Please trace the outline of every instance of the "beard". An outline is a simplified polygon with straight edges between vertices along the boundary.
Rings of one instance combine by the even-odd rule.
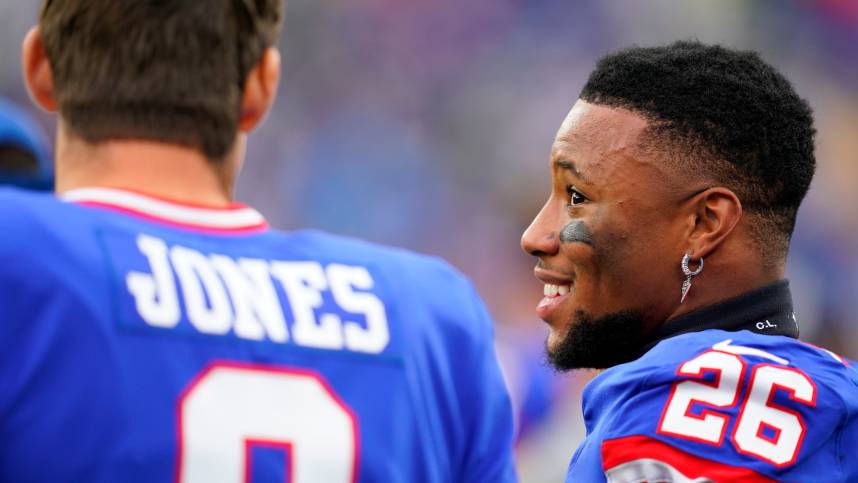
[[[640,356],[640,352],[645,342],[645,321],[643,313],[632,311],[622,311],[600,317],[595,319],[581,310],[576,311],[565,336],[555,347],[549,347],[546,343],[546,351],[550,364],[559,371],[563,372],[575,369],[603,369],[634,360]]]

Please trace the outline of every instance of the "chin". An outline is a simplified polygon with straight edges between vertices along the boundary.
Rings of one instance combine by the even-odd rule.
[[[546,341],[546,352],[550,363],[559,371],[567,371],[575,369],[604,369],[633,360],[637,357],[645,339],[643,314],[635,311],[622,311],[595,318],[579,310],[561,332],[552,328]]]
[[[570,329],[572,322],[559,329],[550,328],[546,341],[546,350],[549,355],[562,349]]]

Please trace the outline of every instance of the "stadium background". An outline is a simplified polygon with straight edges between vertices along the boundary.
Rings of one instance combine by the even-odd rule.
[[[519,468],[523,482],[559,481],[582,434],[579,393],[591,374],[555,376],[542,364],[541,347],[545,330],[532,311],[543,289],[531,275],[533,261],[519,251],[518,239],[548,195],[548,151],[556,129],[573,102],[598,56],[629,44],[650,45],[689,37],[757,51],[785,73],[816,111],[818,172],[800,215],[788,270],[805,339],[858,358],[858,74],[858,3],[849,0],[791,1],[699,1],[399,0],[290,0],[280,46],[285,56],[281,95],[267,123],[254,135],[238,190],[239,199],[260,209],[280,229],[312,227],[410,248],[446,258],[474,280],[497,320],[499,349],[520,414]],[[0,1],[0,95],[30,110],[47,132],[54,132],[54,120],[30,106],[20,79],[20,41],[36,17],[37,2]]]

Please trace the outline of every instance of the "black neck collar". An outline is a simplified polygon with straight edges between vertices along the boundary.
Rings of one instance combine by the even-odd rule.
[[[788,280],[781,280],[774,283],[717,304],[705,307],[681,316],[662,325],[649,335],[641,353],[645,353],[662,340],[682,334],[710,329],[718,329],[726,331],[735,331],[746,330],[765,335],[781,335],[798,339],[799,329],[793,308]]]

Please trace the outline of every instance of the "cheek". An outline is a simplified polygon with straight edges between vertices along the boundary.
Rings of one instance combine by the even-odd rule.
[[[640,307],[639,299],[651,296],[653,288],[658,285],[658,279],[665,275],[664,269],[671,263],[660,248],[665,244],[661,243],[662,235],[655,226],[643,224],[637,224],[630,226],[605,224],[597,232],[594,228],[593,272],[594,280],[602,297],[615,299],[622,309]]]
[[[617,214],[604,210],[596,213],[591,219],[588,226],[592,241],[588,255],[591,274],[598,278],[609,277],[613,274],[621,274],[629,260],[638,250],[634,246],[637,241],[633,236],[633,227],[626,226],[622,219],[618,219]]]

